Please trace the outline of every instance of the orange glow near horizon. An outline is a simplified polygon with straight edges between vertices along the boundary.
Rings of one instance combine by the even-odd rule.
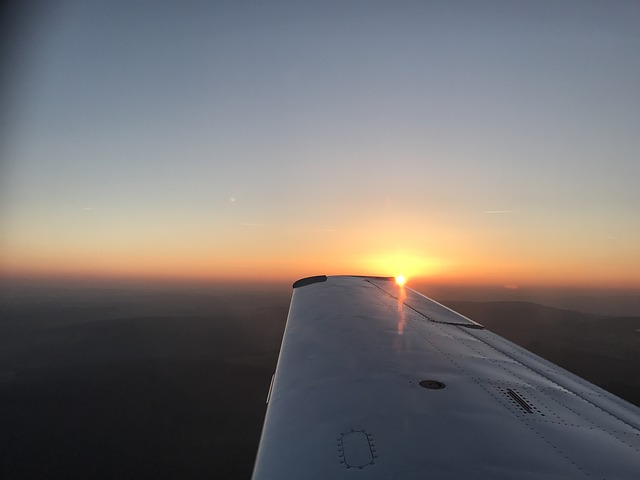
[[[596,264],[591,265],[534,261],[510,264],[487,261],[479,262],[472,259],[460,259],[459,263],[439,261],[425,259],[406,262],[397,262],[397,256],[379,257],[358,257],[348,253],[342,257],[328,253],[309,257],[304,255],[288,256],[282,253],[275,255],[199,255],[195,251],[193,256],[148,251],[143,253],[121,252],[117,254],[92,255],[88,252],[65,255],[59,254],[48,256],[44,253],[21,258],[2,259],[0,266],[0,275],[10,278],[17,277],[122,278],[133,278],[187,280],[239,280],[290,281],[307,276],[321,274],[358,274],[396,277],[397,282],[400,278],[454,285],[474,284],[479,285],[502,285],[511,289],[535,285],[556,286],[604,287],[640,289],[640,284],[634,271],[630,271],[621,265],[605,269]]]
[[[223,226],[219,235],[186,231],[170,236],[160,232],[156,235],[114,227],[114,235],[90,236],[74,235],[74,230],[49,232],[51,240],[39,243],[33,240],[45,237],[44,233],[13,234],[3,240],[0,259],[0,275],[5,277],[130,278],[189,280],[231,280],[290,281],[310,275],[352,274],[386,276],[403,276],[414,281],[426,281],[446,284],[507,285],[511,288],[535,285],[596,287],[640,289],[640,264],[635,245],[619,243],[614,248],[589,250],[584,246],[578,248],[567,242],[545,243],[519,238],[496,239],[485,233],[441,228],[431,225],[429,229],[409,229],[408,224],[418,222],[409,219],[386,222],[379,220],[354,228],[321,231],[309,227],[289,226],[268,228],[259,226],[241,227]],[[404,232],[399,246],[397,231]]]

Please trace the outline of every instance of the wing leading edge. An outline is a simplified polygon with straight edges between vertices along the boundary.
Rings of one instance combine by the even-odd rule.
[[[420,479],[425,478],[625,478],[640,479],[640,409],[487,330],[480,325],[410,289],[383,278],[338,276],[334,277],[313,277],[296,282],[253,475],[253,480],[303,478],[313,479],[368,478]]]

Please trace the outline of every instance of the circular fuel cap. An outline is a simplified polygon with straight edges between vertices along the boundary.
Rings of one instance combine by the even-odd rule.
[[[427,389],[441,389],[445,388],[446,385],[442,382],[435,380],[423,380],[419,382],[420,386]]]

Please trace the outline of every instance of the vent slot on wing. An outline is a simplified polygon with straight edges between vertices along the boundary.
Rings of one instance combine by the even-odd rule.
[[[514,405],[523,412],[527,414],[539,414],[544,416],[536,406],[521,393],[516,390],[512,388],[504,387],[498,387],[498,390]]]

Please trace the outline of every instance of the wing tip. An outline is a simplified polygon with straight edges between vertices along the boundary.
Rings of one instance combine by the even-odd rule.
[[[315,283],[326,282],[330,278],[326,275],[319,275],[315,276],[311,276],[302,278],[293,283],[293,289],[310,285]],[[395,277],[382,276],[364,275],[332,275],[331,278],[358,278],[363,279],[368,281],[372,280],[383,281],[395,281]]]
[[[327,281],[327,275],[319,275],[317,276],[313,276],[307,277],[300,279],[293,283],[293,289],[297,288],[302,287],[316,283],[325,282]]]

